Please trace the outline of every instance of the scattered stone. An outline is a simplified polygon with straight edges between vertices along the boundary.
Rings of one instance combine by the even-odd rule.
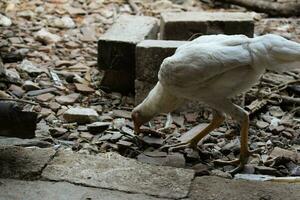
[[[55,102],[50,102],[49,106],[51,109],[52,110],[55,112],[59,110],[61,106],[61,105]]]
[[[225,178],[231,179],[232,177],[228,172],[224,172],[220,170],[216,169],[215,169],[211,171],[211,175],[220,177]]]
[[[0,26],[8,27],[12,25],[12,23],[11,19],[1,14],[0,15]]]
[[[34,96],[35,96],[48,93],[52,92],[57,91],[57,88],[51,87],[52,88],[47,88],[39,90],[35,90],[27,92],[26,95],[31,97]]]
[[[235,139],[231,141],[221,148],[221,152],[225,154],[226,155],[230,153],[231,152],[235,153],[238,152],[239,152],[240,144],[240,142],[238,138]]]
[[[50,93],[45,93],[47,94],[42,94],[37,96],[36,99],[39,101],[43,102],[47,102],[54,98],[54,95]]]
[[[75,83],[75,86],[77,91],[85,94],[93,93],[96,91],[92,88],[91,88],[84,84],[81,84]]]
[[[44,167],[50,160],[54,155],[56,151],[51,148],[45,148],[41,149],[36,147],[26,148],[10,146],[0,146],[0,177],[3,178],[10,178],[31,179],[35,177],[40,175],[41,172]]]
[[[25,59],[26,60],[23,60],[21,64],[17,67],[21,70],[31,75],[35,76],[39,74],[44,73],[45,71],[41,69],[36,66],[30,61]]]
[[[145,136],[142,138],[143,142],[144,142],[149,145],[155,147],[161,147],[163,145],[164,141],[164,139],[155,137]]]
[[[71,29],[76,27],[76,25],[72,18],[71,18],[68,16],[64,16],[61,18],[55,18],[50,20],[49,23],[50,26],[60,28],[64,28]]]
[[[93,135],[88,132],[81,132],[80,134],[80,138],[81,137],[85,139],[90,140],[95,136]]]
[[[282,174],[278,171],[275,169],[270,167],[260,166],[255,166],[255,171],[260,174],[268,175],[277,176],[281,176]]]
[[[203,176],[208,175],[210,174],[208,168],[208,166],[204,164],[200,163],[199,163],[195,165],[191,168],[195,171],[195,175],[198,176]]]
[[[269,125],[269,123],[262,121],[257,121],[256,126],[260,129],[264,129],[268,127]]]
[[[49,44],[56,43],[60,41],[61,41],[61,37],[55,34],[53,34],[47,31],[47,30],[43,28],[37,32],[35,36],[37,40],[38,40],[44,43]]]
[[[26,80],[22,86],[22,88],[26,91],[39,90],[40,88],[37,83],[35,83],[30,80]]]
[[[34,147],[47,148],[53,146],[52,144],[46,141],[44,141],[37,139],[23,139],[11,137],[10,138],[6,137],[0,137],[0,145],[3,146],[12,146],[29,147]]]
[[[269,108],[269,111],[272,116],[277,117],[281,117],[285,114],[280,107],[276,106],[273,106]]]
[[[90,133],[95,134],[101,133],[106,130],[108,129],[111,124],[110,122],[94,122],[94,123],[87,125],[87,128]]]
[[[113,110],[113,116],[115,117],[122,118],[131,119],[131,112],[124,110]]]
[[[56,138],[61,136],[65,134],[68,130],[64,128],[56,127],[55,128],[51,128],[49,129],[51,136],[55,137]]]
[[[71,105],[78,101],[80,97],[80,94],[76,93],[72,93],[72,94],[61,96],[56,97],[55,99],[59,104],[64,105]]]
[[[73,107],[69,109],[63,114],[64,119],[68,122],[76,122],[80,124],[90,123],[93,122],[97,121],[98,117],[98,113],[94,110],[89,108],[75,107]]]
[[[274,158],[281,157],[287,158],[292,160],[296,162],[299,162],[300,160],[300,156],[298,152],[294,151],[283,149],[279,147],[275,147],[272,151],[270,155],[270,156]]]
[[[132,146],[134,144],[131,142],[123,140],[119,140],[116,144],[122,147],[126,147],[127,148]]]
[[[9,91],[13,92],[11,93],[20,98],[24,95],[25,91],[20,87],[16,85],[12,84],[9,88]]]

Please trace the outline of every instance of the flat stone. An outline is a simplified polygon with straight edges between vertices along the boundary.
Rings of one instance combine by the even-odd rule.
[[[300,184],[288,184],[284,183],[264,182],[253,181],[239,180],[233,180],[227,179],[211,176],[203,176],[201,177],[196,177],[192,185],[189,198],[192,200],[237,200],[241,199],[250,200],[266,199],[279,200],[286,199],[293,200],[300,199],[300,194],[299,192],[300,188]]]
[[[263,166],[255,166],[256,173],[257,172],[260,174],[268,175],[277,176],[281,175],[279,171],[278,171],[274,168]]]
[[[22,86],[25,91],[39,90],[40,88],[37,83],[35,83],[29,80],[26,80]]]
[[[139,16],[121,15],[106,33],[99,39],[98,44],[98,65],[100,69],[105,70],[105,74],[102,81],[101,86],[105,89],[109,88],[110,90],[125,93],[134,91],[134,82],[135,60],[135,52],[136,44],[140,42],[145,39],[156,39],[158,30],[158,23],[156,18],[145,16]]]
[[[42,73],[45,72],[43,69],[41,69],[34,64],[30,61],[25,59],[26,60],[23,60],[21,64],[18,66],[20,70],[21,70],[28,73],[28,74],[33,75],[34,75],[34,76]]]
[[[69,105],[74,104],[77,100],[78,102],[78,100],[80,96],[80,94],[76,93],[72,93],[72,94],[61,96],[56,97],[55,100],[59,103],[63,105]]]
[[[157,198],[142,194],[130,194],[123,192],[116,191],[96,188],[86,187],[75,185],[70,183],[62,182],[35,181],[27,181],[8,179],[0,179],[0,191],[1,195],[0,199],[7,200],[27,199],[34,200],[40,200],[41,198],[44,200],[52,200],[56,199],[63,200],[67,200],[71,198],[73,200],[94,200],[98,199],[105,200],[118,200],[122,199],[133,200],[164,200],[161,198]]]
[[[254,23],[253,18],[250,13],[232,12],[202,12],[167,12],[161,14],[160,38],[166,40],[187,40],[196,34],[199,35],[222,34],[234,35],[235,34],[243,34],[253,38],[254,28]]]
[[[98,117],[98,113],[93,109],[80,107],[73,107],[69,109],[63,114],[64,119],[68,122],[76,122],[80,124],[89,123],[97,121]]]
[[[122,118],[131,119],[131,112],[130,111],[122,110],[113,110],[113,116],[115,117]]]
[[[157,75],[161,64],[164,59],[174,54],[177,48],[181,45],[187,43],[183,41],[175,41],[153,40],[145,40],[137,44],[136,49],[136,65],[135,72],[136,70],[135,91],[135,98],[136,104],[140,103],[154,86],[158,80]]]
[[[9,88],[9,92],[10,91],[15,95],[20,98],[24,95],[25,91],[20,87],[16,85],[12,84]]]
[[[294,151],[283,149],[279,147],[275,147],[272,151],[270,155],[270,156],[274,158],[281,157],[288,158],[296,162],[300,162],[300,153],[298,153],[295,151]]]
[[[28,147],[32,147],[34,146],[42,148],[51,147],[52,145],[52,144],[46,141],[42,141],[38,139],[23,139],[11,137],[0,137],[0,145],[3,146],[15,146]]]
[[[45,93],[47,94],[42,94],[37,96],[36,99],[39,101],[45,102],[50,101],[53,97],[54,99],[54,95],[50,93]]]
[[[101,188],[124,191],[132,193],[141,193],[169,198],[183,198],[187,196],[191,181],[193,178],[194,174],[192,170],[168,167],[154,166],[137,162],[136,160],[125,158],[115,153],[99,154],[95,156],[89,155],[84,155],[68,151],[62,152],[61,150],[58,154],[44,170],[42,176],[47,179],[57,181],[63,181]]]
[[[61,37],[55,34],[50,33],[49,31],[44,28],[42,28],[42,29],[37,32],[36,31],[35,37],[37,40],[43,42],[41,43],[51,44],[61,41]]]
[[[76,92],[77,91],[81,93],[87,94],[95,92],[96,91],[92,88],[84,84],[75,83]]]
[[[39,175],[44,167],[50,160],[55,154],[55,150],[51,148],[43,148],[43,149],[35,147],[27,148],[11,146],[0,146],[0,177],[3,178],[31,178]]]
[[[110,122],[94,122],[94,123],[87,125],[87,128],[90,133],[101,133],[107,129],[108,129],[111,124]]]

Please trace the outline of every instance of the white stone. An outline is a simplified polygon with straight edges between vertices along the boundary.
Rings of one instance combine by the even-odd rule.
[[[89,123],[97,121],[99,115],[98,114],[94,109],[79,107],[72,107],[65,112],[63,116],[66,121],[71,122],[76,122],[80,124]]]
[[[12,25],[12,23],[11,19],[1,14],[0,15],[0,26],[3,26],[8,27]]]

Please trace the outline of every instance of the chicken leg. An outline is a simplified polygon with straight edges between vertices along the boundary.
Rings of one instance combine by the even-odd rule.
[[[240,155],[239,159],[234,160],[230,161],[217,160],[216,159],[215,164],[224,164],[237,165],[237,167],[231,171],[230,172],[231,174],[235,174],[243,169],[244,166],[247,162],[249,157],[254,153],[258,151],[259,150],[254,150],[250,151],[248,147],[248,139],[249,121],[249,117],[247,112],[238,106],[230,102],[225,101],[222,107],[224,111],[240,122],[241,128],[241,133],[240,131],[241,138],[241,142]]]
[[[171,151],[172,151],[189,147],[196,149],[197,149],[197,145],[199,141],[216,128],[220,126],[224,120],[225,118],[222,113],[221,113],[217,111],[213,111],[213,118],[210,124],[203,129],[203,125],[199,125],[195,127],[189,131],[183,134],[179,139],[179,143],[171,145],[166,145],[161,148],[164,149],[168,148],[170,152]]]

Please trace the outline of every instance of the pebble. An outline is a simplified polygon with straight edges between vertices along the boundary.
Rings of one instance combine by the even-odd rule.
[[[264,129],[268,127],[269,125],[269,123],[262,121],[257,121],[256,126],[260,129]]]
[[[22,88],[26,91],[39,90],[40,88],[37,83],[35,83],[30,80],[26,80],[22,86]]]
[[[12,25],[12,23],[11,19],[1,14],[0,15],[0,26],[3,26],[8,27]]]
[[[45,71],[39,68],[30,61],[25,59],[24,59],[20,65],[17,67],[21,70],[31,75],[35,76],[45,72]]]
[[[87,125],[87,128],[90,133],[94,134],[101,133],[106,130],[108,129],[111,124],[110,122],[94,122],[94,123]]]
[[[47,94],[42,94],[37,96],[36,99],[39,101],[43,102],[47,102],[51,100],[51,99],[55,97],[56,96],[50,93],[45,93]]]
[[[43,28],[42,29],[38,31],[35,35],[35,36],[37,40],[47,44],[57,43],[57,42],[61,41],[61,37],[55,34],[50,33],[49,31]]]
[[[82,124],[89,123],[97,121],[99,115],[98,114],[95,110],[89,108],[77,107],[70,107],[63,115],[64,119],[68,122],[78,122],[76,123]]]
[[[84,84],[75,83],[76,91],[80,92],[81,93],[88,94],[93,93],[96,91],[92,88],[91,88],[88,86]]]
[[[60,96],[56,97],[55,99],[59,104],[64,105],[71,105],[78,101],[80,96],[80,94],[76,93],[72,93],[72,94]]]

